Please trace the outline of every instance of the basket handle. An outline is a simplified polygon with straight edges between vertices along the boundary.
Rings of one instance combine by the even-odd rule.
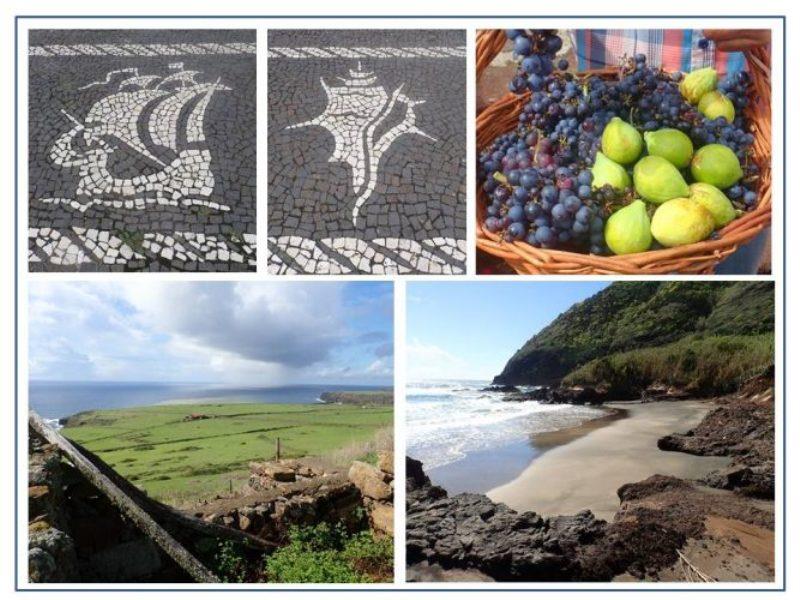
[[[498,30],[478,30],[476,38],[476,81],[480,79],[485,70],[502,50],[506,43],[507,39],[504,30]]]

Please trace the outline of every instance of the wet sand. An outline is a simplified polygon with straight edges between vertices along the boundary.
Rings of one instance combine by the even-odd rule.
[[[528,439],[489,449],[471,452],[466,456],[458,461],[428,470],[428,474],[433,483],[442,487],[451,495],[463,492],[478,493],[483,494],[516,478],[536,459],[549,450],[577,439],[616,420],[626,416],[625,409],[609,408],[607,414],[570,428],[533,435]]]
[[[525,470],[511,482],[491,489],[487,494],[493,501],[502,502],[519,511],[532,510],[545,516],[573,514],[588,507],[598,518],[611,519],[620,505],[616,492],[623,483],[636,482],[655,474],[670,475],[683,478],[696,478],[730,463],[727,457],[700,457],[677,452],[665,452],[658,449],[657,440],[664,435],[686,431],[697,425],[712,406],[708,401],[682,401],[678,402],[628,403],[609,403],[606,407],[626,410],[626,418],[603,422],[583,435],[569,430],[536,436],[532,443],[538,447],[551,447],[548,451],[537,456]],[[593,426],[591,421],[576,429]]]
[[[464,492],[475,493],[484,493],[519,476],[540,453],[528,441],[524,440],[489,449],[470,452],[464,458],[442,466],[429,469],[427,473],[433,483],[442,487],[451,495]]]

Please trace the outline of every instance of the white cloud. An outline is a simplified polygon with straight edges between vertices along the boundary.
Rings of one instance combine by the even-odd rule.
[[[434,344],[421,342],[417,339],[412,339],[406,346],[407,359],[406,366],[407,377],[409,381],[421,381],[435,379],[456,379],[470,377],[465,372],[467,365],[463,360],[440,347]]]
[[[217,381],[269,385],[348,378],[354,381],[363,376],[370,378],[391,377],[391,349],[380,343],[386,336],[373,335],[365,337],[345,300],[345,285],[335,282],[278,282],[260,283],[133,281],[85,283],[63,282],[34,282],[30,287],[29,305],[30,371],[32,379],[83,379],[173,381]],[[348,367],[341,365],[346,352]]]
[[[370,375],[377,376],[391,376],[393,373],[392,357],[382,357],[375,360],[366,368],[365,372]]]
[[[233,354],[245,359],[300,368],[324,360],[347,332],[342,318],[342,286],[334,283],[319,285],[304,282],[259,284],[245,283],[222,285],[215,282],[193,282],[181,285],[167,284],[134,287],[129,296],[130,302],[138,309],[141,320],[150,326],[198,345]]]

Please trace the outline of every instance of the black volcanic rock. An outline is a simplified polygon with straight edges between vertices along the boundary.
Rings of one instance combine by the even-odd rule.
[[[682,452],[702,456],[731,456],[734,463],[728,468],[713,472],[705,477],[705,483],[713,487],[732,490],[747,496],[771,499],[774,495],[774,372],[770,370],[745,382],[739,392],[716,399],[717,407],[710,411],[697,426],[687,432],[670,434],[659,439],[657,443],[660,450]]]
[[[420,462],[407,457],[407,512],[406,529],[407,559],[410,564],[423,562],[439,564],[446,568],[475,569],[499,580],[510,581],[568,581],[584,579],[577,549],[581,545],[591,543],[603,535],[606,523],[595,518],[589,510],[573,516],[545,519],[533,512],[519,513],[502,504],[495,503],[483,494],[461,493],[449,498],[442,489],[432,485],[424,473]]]
[[[516,386],[510,385],[494,385],[494,384],[483,388],[479,391],[486,392],[493,392],[514,393],[518,393],[521,391]]]
[[[514,402],[535,401],[545,404],[552,404],[597,405],[612,399],[606,391],[600,388],[585,386],[563,387],[541,386],[532,390],[509,395],[503,398],[503,401]],[[616,395],[613,399],[618,400],[626,399]]]

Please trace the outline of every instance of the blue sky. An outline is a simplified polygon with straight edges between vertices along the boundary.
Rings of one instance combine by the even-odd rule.
[[[391,384],[393,375],[393,295],[391,282],[185,282],[151,281],[61,282],[31,282],[29,296],[29,372],[32,380],[193,382],[224,383],[265,386],[318,383]]]
[[[409,381],[437,379],[489,379],[500,372],[508,358],[531,337],[576,302],[585,299],[606,287],[609,282],[535,282],[521,280],[517,281],[443,282],[408,282],[407,287],[406,348],[407,356],[406,373]]]

